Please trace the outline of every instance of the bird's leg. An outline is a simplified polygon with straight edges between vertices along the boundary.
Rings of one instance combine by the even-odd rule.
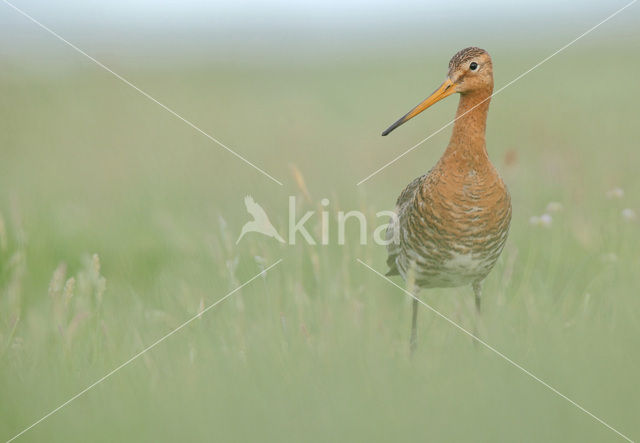
[[[481,311],[481,294],[482,290],[481,286],[481,282],[474,282],[472,285],[474,293],[476,310],[477,314],[480,315]]]
[[[412,308],[412,320],[410,340],[409,345],[410,351],[410,355],[413,355],[417,346],[417,320],[418,302],[417,295],[419,291],[419,288],[416,283],[415,278],[415,263],[411,262],[406,278],[407,285],[409,293],[411,294],[413,299]]]
[[[475,318],[474,333],[474,344],[478,345],[479,332],[479,328],[478,326],[481,320],[481,294],[482,290],[481,286],[481,282],[473,282],[472,287],[474,292],[476,312]]]
[[[410,341],[410,354],[413,355],[415,351],[417,344],[417,323],[418,301],[415,297],[412,304],[412,321]]]

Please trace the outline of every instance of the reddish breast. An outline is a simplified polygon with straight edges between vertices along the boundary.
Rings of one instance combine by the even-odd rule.
[[[499,257],[507,237],[511,215],[510,197],[505,185],[486,155],[473,155],[469,152],[454,151],[446,153],[430,172],[414,181],[403,194],[405,198],[399,199],[397,210],[399,215],[400,243],[395,259],[400,274],[405,274],[414,266],[416,284],[422,287],[460,286],[482,280],[490,271]]]

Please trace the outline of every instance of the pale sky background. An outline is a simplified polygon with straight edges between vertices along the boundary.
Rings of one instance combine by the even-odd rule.
[[[251,0],[229,1],[179,0],[166,1],[86,0],[55,1],[47,0],[11,0],[15,5],[75,43],[89,50],[124,53],[194,55],[204,52],[210,55],[248,52],[268,54],[283,54],[293,49],[302,58],[307,47],[310,53],[322,49],[328,51],[359,51],[363,53],[384,53],[404,47],[420,46],[452,48],[473,44],[549,47],[550,40],[563,44],[626,4],[628,0],[612,0],[591,2],[542,0],[531,2],[492,0],[482,2],[467,0],[422,1],[342,0],[303,1],[289,0]],[[53,39],[0,0],[0,56],[17,56],[33,51],[48,52]],[[588,38],[617,39],[637,44],[640,21],[640,3],[635,3]]]
[[[12,0],[13,4],[28,12],[60,22],[74,23],[79,20],[85,23],[157,26],[167,21],[184,23],[184,25],[213,23],[241,27],[251,25],[275,25],[279,22],[312,21],[316,23],[329,22],[362,25],[379,21],[411,21],[436,19],[471,18],[498,20],[513,19],[520,20],[537,17],[560,21],[563,16],[579,16],[584,15],[603,16],[629,2],[612,0],[591,2],[559,0],[518,1],[498,0],[477,1],[469,0],[449,0],[433,1],[405,0],[401,2],[377,0],[246,0],[224,1],[186,0],[112,0],[108,1],[82,0],[53,1],[49,0]]]

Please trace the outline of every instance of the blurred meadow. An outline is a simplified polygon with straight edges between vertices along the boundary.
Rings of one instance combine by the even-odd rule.
[[[409,359],[410,299],[402,292],[356,262],[357,258],[386,273],[384,246],[360,245],[354,229],[343,247],[336,243],[335,213],[357,209],[367,214],[369,235],[383,222],[375,212],[392,209],[398,194],[411,179],[427,171],[444,151],[451,130],[446,129],[359,187],[356,183],[452,119],[458,98],[450,97],[385,139],[379,133],[442,82],[450,55],[466,45],[484,46],[492,55],[497,89],[615,10],[596,10],[560,24],[546,37],[527,40],[528,27],[512,40],[484,25],[475,31],[436,40],[455,20],[445,17],[431,38],[405,40],[388,27],[379,35],[342,48],[338,32],[324,45],[281,35],[231,50],[221,44],[193,49],[162,35],[154,49],[142,30],[138,47],[127,47],[126,25],[113,43],[97,42],[86,28],[54,28],[121,75],[284,183],[279,186],[41,29],[1,4],[4,24],[0,68],[0,438],[10,438],[280,258],[284,261],[20,437],[18,441],[410,441],[619,441],[619,436],[426,309],[420,309],[417,354]],[[487,139],[489,154],[511,191],[514,213],[509,240],[498,264],[485,281],[481,335],[490,344],[631,439],[640,438],[640,220],[640,151],[638,147],[640,40],[637,5],[497,95],[490,106]],[[296,196],[300,212],[316,210],[307,227],[319,239],[321,199],[329,198],[331,244],[310,246],[299,239],[294,247],[254,233],[234,244],[248,216],[242,200],[251,194],[285,236],[289,195]],[[474,329],[474,309],[471,288],[423,291],[421,298],[465,328]]]

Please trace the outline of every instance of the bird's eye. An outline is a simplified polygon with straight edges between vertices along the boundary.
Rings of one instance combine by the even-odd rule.
[[[476,62],[472,62],[469,67],[470,67],[470,70],[475,71],[477,69],[478,65]]]

